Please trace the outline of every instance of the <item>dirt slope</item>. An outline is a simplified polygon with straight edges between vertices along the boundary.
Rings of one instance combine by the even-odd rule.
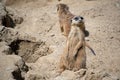
[[[39,42],[41,41],[45,42],[45,47],[43,46],[38,47],[36,51],[33,53],[37,54],[37,57],[40,56],[37,60],[29,63],[26,62],[29,67],[29,70],[25,76],[25,80],[120,80],[120,61],[119,63],[120,57],[120,0],[68,0],[61,0],[60,2],[56,0],[16,0],[16,2],[12,2],[6,7],[9,7],[17,11],[19,16],[23,16],[24,20],[22,24],[16,26],[15,28],[19,33],[23,33],[31,35],[29,36],[34,36],[35,40],[35,42]],[[60,32],[58,18],[56,10],[56,4],[58,4],[59,3],[64,3],[68,5],[70,7],[70,11],[74,14],[83,16],[85,18],[85,22],[86,28],[89,32],[88,41],[89,39],[88,43],[92,46],[95,51],[97,55],[95,56],[91,54],[90,50],[86,48],[87,54],[87,70],[82,70],[75,72],[70,71],[66,70],[60,75],[56,72],[58,67],[58,63],[60,58],[60,54],[63,52],[63,48],[66,40],[64,36],[62,36]],[[46,47],[50,48],[53,52],[49,52],[49,50],[47,55],[41,57],[39,54],[41,49],[45,50]],[[36,55],[32,57],[33,59]]]

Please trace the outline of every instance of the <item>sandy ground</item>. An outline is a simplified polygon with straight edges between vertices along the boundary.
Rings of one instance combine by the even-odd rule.
[[[35,37],[37,42],[41,40],[45,42],[53,51],[53,53],[49,54],[46,56],[40,57],[36,62],[32,63],[27,63],[31,68],[26,75],[26,80],[120,80],[120,29],[120,0],[70,0],[61,0],[60,2],[55,0],[26,0],[21,1],[17,0],[14,4],[7,6],[14,9],[19,13],[17,14],[21,16],[24,18],[24,22],[21,24],[16,26],[15,29],[22,33],[25,33]],[[71,12],[76,15],[80,15],[84,17],[85,18],[85,22],[86,28],[89,32],[88,41],[87,41],[93,48],[95,50],[96,56],[92,55],[92,54],[88,48],[86,48],[87,56],[87,67],[86,74],[81,77],[78,75],[79,71],[77,72],[68,71],[68,70],[64,71],[60,76],[56,72],[58,66],[59,58],[60,60],[60,55],[63,51],[63,47],[65,46],[66,39],[62,34],[61,36],[59,25],[57,12],[56,8],[56,4],[58,4],[59,3],[64,3],[68,5],[69,7]]]

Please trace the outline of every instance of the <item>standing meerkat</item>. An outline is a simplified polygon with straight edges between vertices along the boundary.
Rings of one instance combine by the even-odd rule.
[[[74,15],[69,11],[69,7],[65,4],[59,3],[61,4],[57,4],[57,11],[59,19],[60,27],[61,33],[66,37],[68,37],[71,27],[71,19],[76,16]],[[85,34],[85,27],[83,24],[82,29],[84,32]]]
[[[74,16],[76,17],[72,18],[71,23],[71,29],[69,35],[67,39],[67,43],[64,51],[61,57],[60,62],[60,66],[59,64],[60,69],[59,73],[60,71],[60,73],[64,71],[66,69],[75,71],[80,69],[82,68],[86,68],[86,55],[85,46],[86,46],[94,53],[93,49],[88,45],[85,43],[85,35],[83,29],[84,24],[84,20],[83,17],[79,16]]]
[[[59,19],[60,27],[61,33],[66,37],[68,37],[70,30],[71,23],[70,20],[75,16],[69,11],[69,7],[65,4],[59,3],[61,4],[57,4],[57,11]]]

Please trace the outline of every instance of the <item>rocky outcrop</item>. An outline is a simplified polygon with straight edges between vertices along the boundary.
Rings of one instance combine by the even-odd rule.
[[[0,51],[1,55],[5,55],[12,54],[11,48],[8,46],[6,42],[2,41],[0,43]]]
[[[1,58],[0,63],[0,80],[24,80],[24,76],[28,70],[28,68],[25,63],[22,59],[22,58],[16,55],[3,55],[5,56],[0,56],[0,60]]]
[[[18,32],[15,30],[11,28],[9,28],[3,27],[1,31],[0,32],[0,40],[3,41],[7,42],[8,45],[12,43],[10,42],[12,42],[18,38]]]
[[[27,62],[32,63],[30,62],[34,62],[40,57],[45,56],[51,53],[52,53],[52,51],[46,43],[42,41],[37,42],[33,42],[29,40],[24,40],[26,39],[23,40],[19,39],[14,41],[8,46],[10,46],[12,50],[15,54],[20,56]]]
[[[23,18],[18,15],[17,11],[16,11],[9,7],[5,7],[1,2],[0,5],[0,25],[7,27],[9,27],[14,28],[17,24],[21,24],[23,22]]]
[[[2,3],[0,3],[0,25],[2,25],[2,21],[3,17],[7,14],[5,10],[5,5],[4,7]]]

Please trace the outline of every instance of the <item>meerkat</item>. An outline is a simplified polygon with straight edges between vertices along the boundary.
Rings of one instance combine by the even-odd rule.
[[[67,43],[64,51],[61,57],[60,62],[60,66],[59,64],[60,69],[59,71],[60,73],[64,71],[66,69],[76,71],[82,68],[86,68],[86,55],[85,46],[86,46],[93,51],[91,47],[90,46],[86,44],[85,39],[85,35],[83,29],[84,24],[84,20],[83,17],[79,16],[74,16],[76,17],[72,18],[71,23],[71,29],[69,35],[67,39]]]
[[[68,37],[68,35],[70,31],[71,21],[70,20],[75,16],[69,11],[69,7],[65,4],[59,3],[61,4],[57,4],[57,11],[59,19],[60,28],[62,35],[65,35],[63,36]]]
[[[68,37],[71,27],[71,19],[76,16],[69,11],[69,7],[65,4],[59,3],[61,4],[57,4],[57,11],[59,19],[60,29],[62,34],[66,37]],[[85,26],[82,26],[82,30],[84,31],[85,34]]]

